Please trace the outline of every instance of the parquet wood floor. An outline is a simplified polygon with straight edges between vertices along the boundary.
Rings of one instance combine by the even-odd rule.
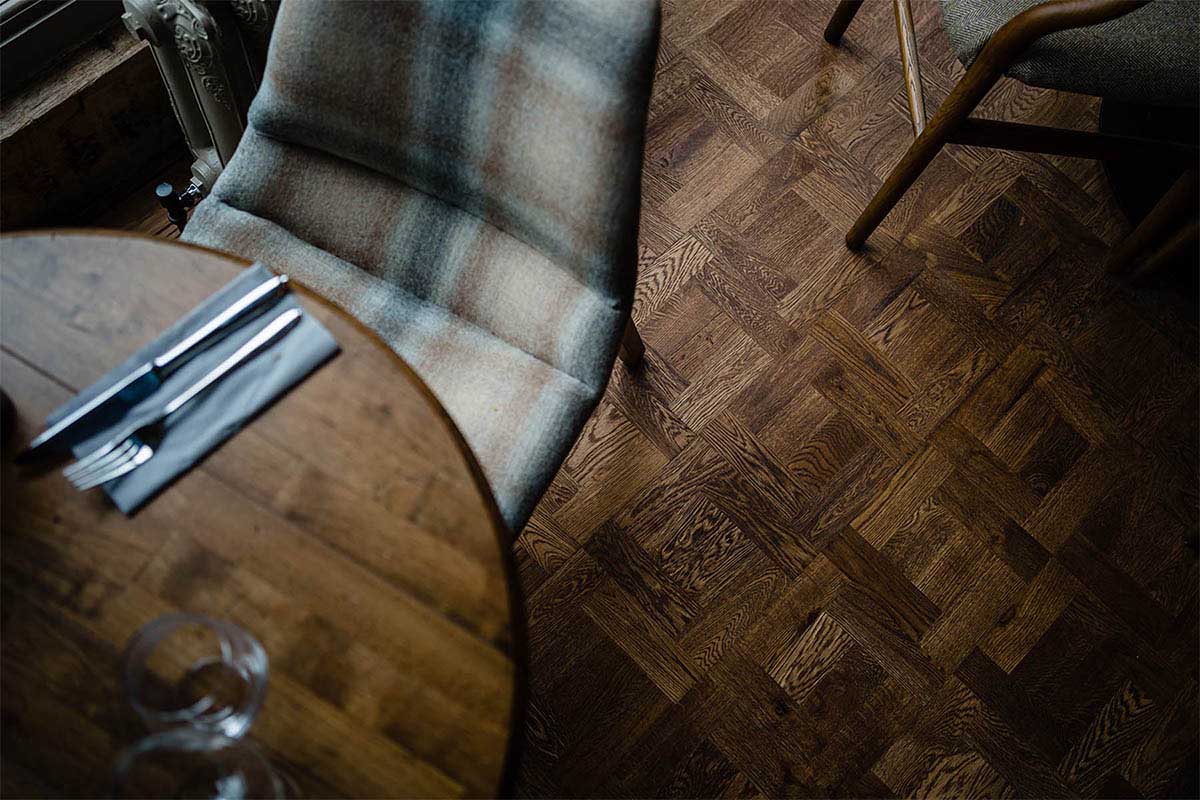
[[[1198,341],[1193,298],[1134,292],[1105,276],[1100,262],[1127,230],[1095,162],[951,146],[936,161],[860,254],[843,248],[844,232],[911,139],[889,3],[868,3],[838,49],[820,39],[833,2],[678,0],[668,3],[647,145],[636,317],[648,348],[645,369],[631,375],[618,365],[606,397],[516,546],[528,613],[531,667],[530,706],[517,791],[524,796],[747,796],[1126,797],[1195,796],[1198,740]],[[1037,124],[1095,126],[1098,102],[1004,81],[985,102],[983,115]],[[928,107],[935,108],[962,72],[940,28],[936,3],[915,5]]]
[[[531,707],[519,791],[528,796],[1153,796],[1190,791],[1197,766],[1197,331],[1178,305],[1136,296],[1104,275],[1100,261],[1126,231],[1097,163],[959,147],[942,154],[860,255],[843,248],[844,232],[911,140],[890,3],[868,3],[838,49],[820,39],[833,4],[679,0],[668,5],[647,145],[639,290],[634,313],[649,349],[644,374],[616,369],[610,391],[517,545],[529,614],[532,667]],[[1038,124],[1094,126],[1098,102],[1007,81],[989,97],[984,115]],[[916,5],[927,102],[933,109],[962,73],[942,32],[936,3]]]

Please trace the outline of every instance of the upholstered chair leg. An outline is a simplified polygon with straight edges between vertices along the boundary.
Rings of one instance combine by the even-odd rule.
[[[829,43],[837,47],[845,31],[865,0],[841,0],[836,9],[833,16],[824,31],[824,39]]]
[[[1194,208],[1200,183],[1197,171],[1187,170],[1172,186],[1131,233],[1111,251],[1106,263],[1106,268],[1110,274],[1118,275],[1129,272],[1137,258],[1148,256],[1155,247],[1162,244],[1178,231],[1180,223]]]
[[[644,344],[631,316],[624,331],[619,353],[620,357],[628,369],[634,369],[641,363],[645,350]]]

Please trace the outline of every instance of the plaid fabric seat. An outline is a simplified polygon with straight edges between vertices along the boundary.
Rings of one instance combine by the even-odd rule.
[[[658,6],[639,2],[491,2],[351,3],[290,1],[279,11],[262,86],[249,112],[250,127],[211,195],[198,206],[183,238],[262,261],[313,287],[374,328],[430,385],[472,446],[511,529],[520,530],[604,391],[631,305],[634,282],[642,142],[658,32]]]
[[[1200,100],[1200,3],[1196,0],[1156,0],[1141,8],[1103,24],[1058,32],[1041,38],[1007,71],[1010,76],[1033,86],[1113,98],[1138,103],[1195,107]],[[941,0],[943,23],[955,53],[963,64],[969,67],[991,36],[1013,17],[1045,0]]]

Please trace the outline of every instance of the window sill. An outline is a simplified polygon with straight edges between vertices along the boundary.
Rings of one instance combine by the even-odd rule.
[[[129,36],[122,25],[118,24],[107,29],[93,40],[71,52],[66,58],[35,77],[28,84],[0,102],[0,141],[6,140],[56,106],[87,90],[108,73],[122,66],[149,46]]]
[[[0,104],[0,187],[0,221],[5,229],[80,224],[97,215],[117,197],[123,196],[187,152],[148,45],[132,38],[119,21]]]

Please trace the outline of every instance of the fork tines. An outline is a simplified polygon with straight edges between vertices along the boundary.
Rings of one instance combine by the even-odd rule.
[[[102,449],[109,450],[107,457],[103,452],[95,453],[69,467],[70,473],[63,472],[77,490],[84,491],[106,483],[131,471],[149,459],[154,454],[149,446],[128,438],[116,445],[111,444]]]

